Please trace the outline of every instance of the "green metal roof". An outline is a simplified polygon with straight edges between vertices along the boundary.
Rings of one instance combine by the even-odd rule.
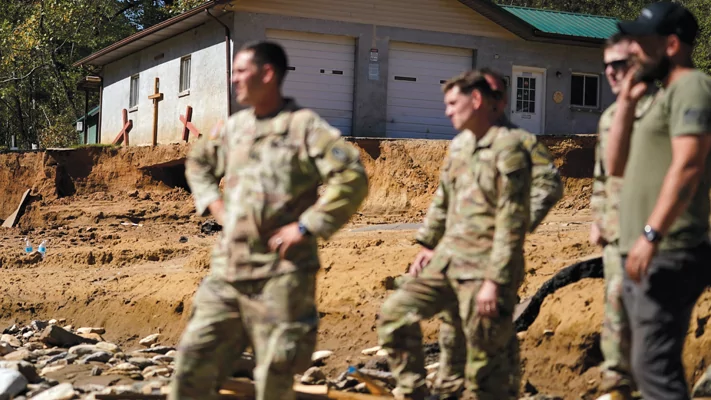
[[[88,117],[92,117],[98,113],[100,109],[100,106],[96,106],[96,107],[88,111]],[[75,122],[76,122],[80,121],[84,119],[84,116],[80,116]]]
[[[616,23],[617,19],[610,17],[599,16],[566,12],[537,9],[532,8],[503,5],[500,7],[541,31],[547,33],[590,38],[605,39],[614,34],[617,30]]]

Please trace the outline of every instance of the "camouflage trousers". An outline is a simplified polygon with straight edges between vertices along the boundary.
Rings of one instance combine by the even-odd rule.
[[[293,374],[301,373],[309,367],[317,339],[318,315],[315,303],[315,272],[296,272],[260,280],[229,282],[213,275],[208,276],[201,284],[195,296],[191,317],[179,343],[174,379],[171,383],[169,399],[174,400],[200,399],[211,400],[219,398],[218,390],[225,379],[233,375],[235,362],[249,345],[254,351],[256,365],[254,376],[257,400],[295,400]]]
[[[602,383],[601,388],[605,391],[626,386],[632,389],[636,389],[631,374],[631,365],[630,361],[631,347],[631,334],[628,317],[622,301],[623,289],[623,280],[624,274],[621,256],[617,245],[609,244],[604,247],[603,254],[603,263],[605,282],[604,316],[601,334],[601,350],[604,360],[601,366],[602,374]]]
[[[378,329],[379,343],[388,353],[388,361],[400,392],[415,399],[422,398],[427,392],[421,329],[419,324],[421,320],[430,318],[442,312],[446,324],[444,337],[440,332],[440,343],[444,342],[447,349],[453,350],[440,355],[442,364],[435,385],[435,392],[461,391],[464,380],[479,400],[500,399],[518,399],[519,382],[511,382],[517,374],[511,372],[520,366],[512,365],[514,359],[509,352],[509,346],[515,345],[518,352],[512,318],[517,288],[513,287],[499,287],[499,316],[495,318],[482,318],[478,314],[475,298],[484,281],[478,280],[459,281],[442,275],[427,274],[405,281],[399,289],[385,301],[382,307]],[[466,353],[460,350],[466,347]]]

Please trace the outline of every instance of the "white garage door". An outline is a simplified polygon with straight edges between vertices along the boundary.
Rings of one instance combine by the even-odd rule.
[[[340,130],[344,136],[349,136],[352,132],[355,39],[347,37],[315,34],[292,31],[267,30],[267,38],[281,44],[287,53],[289,68],[283,88],[283,95],[294,98],[302,107],[311,108],[332,125]]]
[[[387,118],[386,131],[388,137],[403,138],[419,138],[450,139],[457,133],[446,116],[441,85],[446,80],[472,68],[472,50],[459,48],[423,45],[399,42],[390,42],[387,102]]]

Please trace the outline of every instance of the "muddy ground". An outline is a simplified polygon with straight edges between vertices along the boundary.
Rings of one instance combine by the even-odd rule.
[[[216,236],[200,232],[200,226],[207,218],[197,217],[184,179],[182,162],[189,147],[185,144],[159,147],[100,148],[0,154],[0,220],[13,213],[25,189],[31,189],[31,198],[16,228],[0,229],[0,328],[37,319],[65,318],[75,326],[105,326],[105,338],[129,350],[139,348],[138,339],[160,331],[166,345],[175,345],[186,322],[196,287],[208,270],[209,252]],[[439,167],[447,148],[447,141],[405,141],[357,140],[370,180],[370,196],[354,219],[330,241],[320,245],[323,267],[318,276],[318,305],[322,315],[318,348],[335,351],[324,369],[331,376],[364,359],[360,350],[377,345],[375,329],[378,309],[389,293],[384,282],[403,272],[416,253],[412,226],[387,230],[376,225],[420,222],[437,183]],[[521,337],[524,378],[541,392],[570,399],[594,397],[599,381],[599,329],[602,318],[603,281],[586,278],[547,297],[536,320]],[[587,243],[594,137],[588,135],[565,139],[542,137],[555,156],[566,185],[565,197],[526,244],[527,277],[520,291],[521,298],[528,298],[561,268],[600,252]],[[711,312],[711,296],[705,292],[694,314],[685,351],[688,381],[696,380],[711,359],[711,333],[704,331]],[[23,239],[28,235],[36,247],[42,239],[48,241],[46,259],[23,255]],[[429,321],[424,324],[425,341],[436,342],[437,323]]]

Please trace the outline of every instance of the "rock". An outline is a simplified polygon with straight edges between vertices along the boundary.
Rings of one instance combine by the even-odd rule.
[[[142,374],[145,379],[150,379],[158,376],[167,378],[170,377],[173,371],[172,368],[163,366],[149,366],[143,370]]]
[[[23,345],[23,347],[31,351],[42,350],[40,349],[44,349],[47,347],[43,344],[38,342],[28,342]]]
[[[0,369],[0,396],[8,396],[11,398],[26,390],[28,383],[27,379],[18,371],[10,369]]]
[[[430,373],[437,370],[439,367],[440,363],[439,362],[435,362],[437,363],[430,364],[425,367],[425,368],[428,373]]]
[[[375,355],[380,349],[381,351],[381,346],[376,346],[371,348],[365,349],[360,353],[367,356],[370,356]]]
[[[153,347],[136,351],[136,353],[142,354],[145,353],[152,353],[165,355],[169,352],[175,350],[175,348],[166,346],[160,346],[156,347]]]
[[[79,391],[84,393],[99,392],[105,389],[105,385],[93,384],[82,384],[84,385],[75,386],[75,390]],[[90,396],[88,397],[84,397],[84,400],[91,398]]]
[[[105,329],[102,327],[83,327],[76,330],[76,333],[80,335],[85,334],[91,334],[93,333],[101,335],[105,333]]]
[[[4,360],[13,361],[28,361],[34,359],[31,351],[25,348],[21,348],[8,354],[3,357]]]
[[[364,382],[357,384],[354,388],[355,391],[359,393],[368,393],[367,386]]]
[[[351,377],[347,377],[347,378],[338,382],[335,386],[337,390],[339,390],[343,391],[347,389],[352,388],[358,385],[359,381]]]
[[[144,379],[140,372],[142,371],[136,366],[132,364],[128,363],[122,363],[113,367],[106,372],[106,375],[121,375],[128,376],[133,379]]]
[[[56,325],[58,322],[58,320],[54,319],[52,319],[48,321],[48,324],[51,325]]]
[[[78,334],[78,336],[80,336],[86,339],[89,339],[95,341],[96,343],[105,341],[101,335],[94,333],[86,333],[84,334]]]
[[[692,392],[692,398],[696,398],[711,397],[711,366],[705,370],[703,374],[696,382],[693,387]]]
[[[366,369],[385,371],[389,371],[389,365],[386,357],[380,356],[376,356],[368,361],[364,366],[365,370]]]
[[[317,351],[312,354],[312,359],[311,357],[312,362],[316,363],[324,361],[326,359],[332,355],[333,355],[333,352],[328,350],[323,350],[321,351]]]
[[[0,356],[4,356],[11,353],[15,351],[15,349],[11,346],[7,344],[1,343],[0,344]]]
[[[63,329],[71,332],[72,330],[73,332],[73,325],[67,325],[63,327]]]
[[[52,366],[47,366],[42,369],[40,373],[41,376],[44,376],[50,373],[56,372],[66,368],[66,365],[50,365]]]
[[[88,363],[89,362],[99,362],[106,363],[112,358],[112,354],[102,351],[100,351],[87,356],[82,360]]]
[[[39,384],[31,384],[27,385],[27,391],[26,395],[30,397],[31,398],[36,395],[51,388],[53,385],[50,384],[45,382],[43,382]]]
[[[326,377],[319,367],[311,367],[303,375],[300,380],[301,383],[311,385],[318,385],[326,382]]]
[[[3,334],[7,334],[11,335],[15,334],[19,332],[19,329],[16,324],[14,324],[9,328],[5,329],[3,332]]]
[[[377,351],[375,355],[381,357],[386,357],[388,354],[386,350],[385,349],[381,349]]]
[[[30,324],[31,328],[36,332],[39,332],[43,330],[49,325],[48,322],[44,321],[35,320]]]
[[[177,352],[176,350],[172,350],[165,353],[166,356],[170,356],[175,357],[177,356]]]
[[[136,371],[140,368],[135,365],[127,362],[126,362],[119,364],[110,369],[113,371]]]
[[[161,363],[166,364],[174,362],[175,358],[171,356],[163,355],[160,355],[153,357],[152,360],[157,363]]]
[[[78,356],[82,356],[91,354],[95,353],[100,350],[94,345],[82,344],[84,345],[78,345],[71,347],[68,351],[69,354],[74,354]]]
[[[22,336],[24,339],[28,339],[34,336],[35,332],[33,331],[29,331],[22,334]]]
[[[157,364],[151,359],[140,357],[134,357],[129,359],[128,358],[128,362],[138,367],[143,370],[144,369],[151,366],[155,366]]]
[[[119,347],[116,345],[112,343],[106,342],[100,342],[95,345],[97,349],[111,353],[117,353],[121,351]]]
[[[47,344],[62,347],[68,347],[86,343],[94,344],[98,342],[97,340],[85,338],[74,334],[66,330],[54,325],[46,327],[40,338],[41,341]]]
[[[24,361],[0,361],[0,369],[11,369],[19,372],[26,378],[29,383],[37,383],[42,380],[39,376],[36,369],[33,365],[28,362]]]
[[[65,352],[63,353],[52,356],[48,359],[45,361],[45,365],[49,365],[56,362],[60,360],[66,359],[66,358],[68,355],[69,354]]]
[[[58,323],[61,324],[62,324],[66,323],[66,319],[64,318],[60,318],[59,320],[58,318]]]
[[[22,346],[22,342],[20,340],[13,336],[9,334],[4,334],[0,337],[0,341],[8,344],[13,347],[18,348]]]
[[[152,334],[139,341],[139,344],[146,347],[149,347],[154,344],[157,343],[161,335],[159,334]]]
[[[222,230],[222,226],[216,222],[217,221],[211,219],[204,222],[201,226],[201,232],[208,235]]]
[[[102,370],[100,367],[96,366],[94,367],[93,367],[91,372],[91,376],[98,376],[102,374]]]
[[[32,352],[36,357],[49,356],[55,356],[61,354],[67,355],[67,351],[64,349],[58,348],[54,348],[52,349],[44,349],[36,350]]]
[[[73,387],[71,383],[63,383],[56,386],[46,390],[42,392],[38,395],[32,398],[32,400],[70,400],[77,394]]]

